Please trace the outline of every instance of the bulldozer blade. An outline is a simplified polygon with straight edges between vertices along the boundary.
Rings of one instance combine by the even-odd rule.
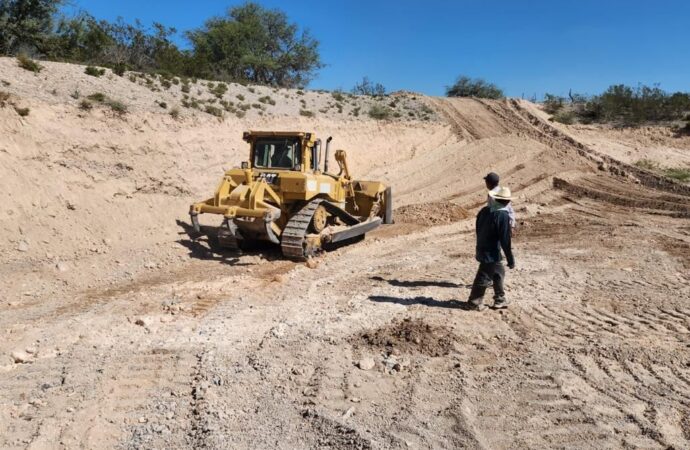
[[[378,217],[374,218],[350,227],[346,229],[329,235],[323,239],[326,240],[330,243],[335,243],[347,240],[365,234],[381,225],[382,219]]]

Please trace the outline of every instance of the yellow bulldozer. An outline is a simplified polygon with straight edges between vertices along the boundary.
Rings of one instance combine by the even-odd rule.
[[[322,249],[355,241],[383,223],[393,223],[391,188],[378,181],[352,180],[344,150],[337,150],[334,156],[339,168],[338,174],[329,172],[329,149],[332,137],[328,138],[322,149],[322,141],[309,132],[287,132],[252,131],[244,133],[243,138],[250,146],[250,157],[237,168],[226,171],[212,198],[190,205],[190,216],[195,232],[201,233],[199,214],[214,214],[223,216],[222,224],[214,229],[221,246],[239,250],[253,241],[268,241],[281,246],[283,255],[295,259],[309,258]]]

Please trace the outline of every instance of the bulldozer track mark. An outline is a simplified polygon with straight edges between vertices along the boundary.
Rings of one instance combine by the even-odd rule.
[[[571,356],[571,362],[575,370],[569,373],[564,383],[574,397],[586,402],[601,405],[596,413],[600,420],[632,423],[636,428],[632,430],[628,429],[621,433],[624,443],[633,440],[639,442],[645,442],[652,447],[662,446],[666,445],[658,430],[658,426],[647,418],[645,414],[631,409],[630,405],[634,404],[636,400],[642,400],[645,406],[645,410],[649,408],[653,411],[653,406],[648,404],[634,394],[620,392],[620,383],[615,382],[601,366],[602,363],[584,355]]]
[[[614,434],[599,422],[592,419],[591,414],[573,401],[571,397],[564,392],[551,374],[530,372],[525,374],[526,378],[514,387],[509,374],[493,376],[498,377],[496,390],[486,389],[477,394],[471,391],[472,396],[478,395],[474,407],[477,411],[479,431],[490,448],[609,448],[617,446],[617,440]],[[502,401],[497,401],[500,396]]]

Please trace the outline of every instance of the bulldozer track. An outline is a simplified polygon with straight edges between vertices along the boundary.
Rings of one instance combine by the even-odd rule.
[[[290,219],[282,233],[281,240],[281,248],[284,256],[297,259],[302,259],[307,257],[305,246],[305,239],[310,222],[317,208],[324,200],[319,198],[312,200],[308,203],[296,214]]]

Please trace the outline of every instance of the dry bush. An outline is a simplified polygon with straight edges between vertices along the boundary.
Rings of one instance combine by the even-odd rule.
[[[18,63],[19,67],[24,69],[35,73],[39,73],[43,68],[41,65],[27,56],[22,54],[20,54],[17,58]]]
[[[98,77],[99,77],[105,74],[105,69],[100,69],[96,67],[92,66],[87,66],[85,69],[84,73],[91,76]]]

